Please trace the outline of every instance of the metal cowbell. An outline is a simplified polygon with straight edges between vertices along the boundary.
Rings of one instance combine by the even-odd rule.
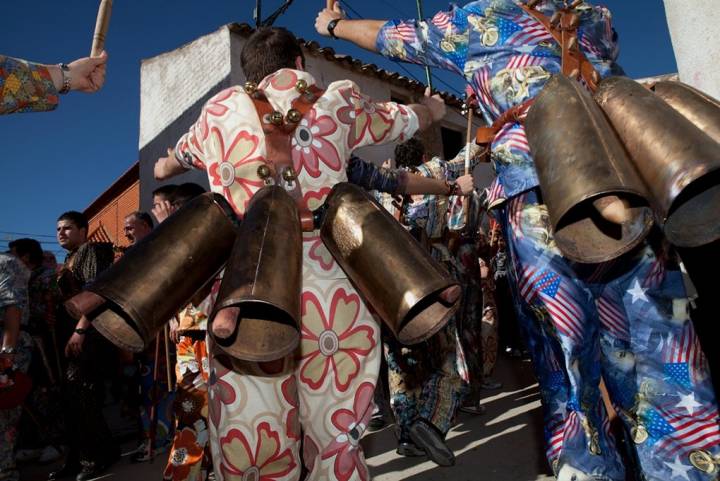
[[[291,353],[298,345],[300,338],[299,329],[301,313],[302,259],[302,235],[296,201],[280,186],[266,186],[255,194],[249,204],[221,284],[214,310],[209,321],[209,331],[216,346],[230,356],[243,360],[260,362],[277,360]],[[223,336],[219,335],[217,320],[231,315],[230,327]]]
[[[720,238],[720,144],[660,97],[633,80],[623,77],[610,77],[600,83],[595,96],[625,146],[637,169],[651,193],[656,214],[662,224],[665,235],[672,244],[681,247],[695,247],[710,243]],[[682,102],[673,102],[679,107]]]
[[[383,208],[359,187],[346,183],[341,183],[334,186],[326,201],[327,210],[324,216],[320,230],[324,244],[364,298],[377,313],[401,343],[410,345],[424,341],[444,327],[458,307],[460,296],[460,287],[441,264],[434,260],[410,234]]]
[[[98,276],[84,291],[67,301],[66,305],[71,312],[87,316],[98,331],[118,347],[135,352],[143,351],[167,322],[189,303],[195,293],[215,277],[229,257],[237,232],[232,208],[220,194],[206,193],[192,200],[169,217],[136,245],[127,251],[120,260]]]
[[[609,123],[589,92],[578,82],[561,75],[556,75],[547,84],[530,109],[525,124],[528,140],[535,163],[544,202],[547,206],[557,246],[568,259],[582,263],[598,263],[612,260],[631,250],[645,238],[653,224],[652,212],[649,206],[647,190]],[[612,195],[620,197],[629,203],[627,220],[620,224],[608,221],[600,215],[593,202],[603,197]]]
[[[657,95],[691,122],[717,142],[720,142],[720,101],[684,83],[669,81],[661,81],[654,84],[653,91]]]

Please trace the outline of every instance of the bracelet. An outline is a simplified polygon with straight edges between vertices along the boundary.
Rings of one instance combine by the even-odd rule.
[[[460,194],[458,185],[455,181],[451,181],[445,180],[445,183],[448,189],[448,193],[445,195],[449,196],[458,195]]]
[[[68,75],[69,70],[69,66],[64,63],[59,64],[59,65],[62,76],[62,83],[63,81],[62,87],[58,92],[61,94],[67,94],[70,90],[71,77]]]
[[[8,355],[12,355],[16,353],[16,349],[15,347],[7,346],[2,346],[4,347],[0,348],[0,354]]]
[[[85,335],[87,333],[88,329],[84,328],[77,328],[73,331],[76,333],[81,335]]]
[[[337,39],[339,38],[335,35],[334,31],[337,25],[337,24],[343,19],[339,18],[338,19],[334,19],[329,22],[327,26],[327,29],[330,35],[333,39]]]

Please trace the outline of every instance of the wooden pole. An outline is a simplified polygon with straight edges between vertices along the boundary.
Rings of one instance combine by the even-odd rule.
[[[173,387],[170,361],[169,338],[168,327],[166,323],[164,326],[164,340],[165,352],[166,364],[167,384],[167,388],[168,392],[173,392]]]
[[[90,56],[94,57],[99,55],[104,50],[105,42],[110,20],[113,0],[101,0],[98,11]]]
[[[432,74],[429,66],[425,64],[425,70],[427,85],[431,90],[433,89]],[[416,0],[416,6],[417,10],[418,22],[425,18],[424,17],[422,4],[422,0]]]

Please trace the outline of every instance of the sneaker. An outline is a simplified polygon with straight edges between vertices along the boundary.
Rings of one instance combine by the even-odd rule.
[[[16,453],[15,458],[16,462],[20,463],[24,463],[32,461],[37,459],[41,454],[42,450],[38,449],[19,449]]]
[[[420,448],[414,443],[409,439],[407,440],[400,440],[397,447],[396,452],[398,455],[406,457],[416,457],[425,456],[425,451]]]
[[[417,446],[424,450],[430,460],[441,466],[453,466],[455,463],[455,457],[453,452],[445,442],[444,437],[437,427],[423,419],[418,419],[410,426],[410,438]]]
[[[59,459],[63,454],[54,446],[48,444],[42,451],[38,459],[38,463],[44,464],[53,462]]]
[[[497,381],[492,378],[488,377],[481,384],[481,388],[487,390],[494,390],[502,388],[503,384],[501,382]]]

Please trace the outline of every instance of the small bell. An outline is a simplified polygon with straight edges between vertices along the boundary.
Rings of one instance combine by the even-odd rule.
[[[307,90],[308,85],[306,80],[300,78],[297,82],[295,87],[298,92],[303,93]]]
[[[302,119],[302,115],[301,114],[298,110],[294,109],[290,109],[287,113],[286,116],[286,120],[290,123],[298,123]]]
[[[254,82],[248,81],[244,83],[244,89],[246,93],[250,95],[254,94],[257,90],[257,86]]]
[[[296,175],[292,167],[288,167],[283,170],[282,175],[283,178],[286,182],[291,183],[296,179]]]
[[[273,111],[270,115],[270,122],[274,125],[278,126],[283,124],[283,116],[281,112],[277,111]]]
[[[263,180],[268,178],[271,174],[270,168],[267,165],[263,164],[258,167],[257,171],[257,175]]]

